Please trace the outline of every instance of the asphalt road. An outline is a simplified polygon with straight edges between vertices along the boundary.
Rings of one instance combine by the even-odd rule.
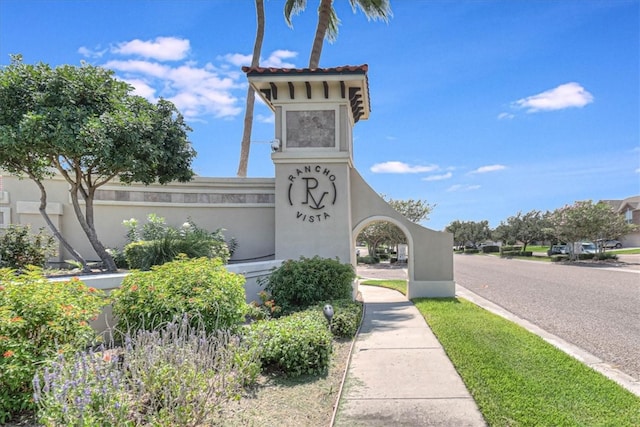
[[[553,263],[507,259],[491,256],[475,256],[456,254],[454,258],[454,280],[460,285],[553,334],[595,355],[628,375],[640,380],[640,272],[622,268],[604,268],[593,266],[561,265]]]

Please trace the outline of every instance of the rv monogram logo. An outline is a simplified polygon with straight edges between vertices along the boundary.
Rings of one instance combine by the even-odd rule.
[[[302,168],[296,168],[295,173],[289,175],[288,179],[290,182],[288,190],[288,200],[291,206],[298,205],[296,216],[299,221],[314,223],[329,219],[331,215],[326,211],[327,207],[335,204],[337,196],[336,183],[335,185],[336,177],[328,168],[318,165],[312,166],[309,165]]]

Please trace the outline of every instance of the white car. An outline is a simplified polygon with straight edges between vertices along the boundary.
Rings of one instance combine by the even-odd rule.
[[[600,246],[607,249],[617,249],[622,248],[622,243],[617,240],[605,240],[601,241],[598,241],[598,245],[602,245]]]

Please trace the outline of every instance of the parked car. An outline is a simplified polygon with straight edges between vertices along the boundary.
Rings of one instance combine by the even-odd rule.
[[[561,254],[566,254],[567,252],[567,246],[565,245],[552,245],[548,251],[547,250],[547,255],[549,256]]]
[[[617,240],[600,240],[597,242],[599,246],[608,249],[618,249],[622,247],[622,243]]]
[[[595,244],[590,242],[581,242],[580,247],[581,245],[581,252],[578,253],[592,254],[596,254],[598,252]]]

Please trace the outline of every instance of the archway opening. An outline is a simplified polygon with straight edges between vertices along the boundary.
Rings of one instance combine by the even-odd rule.
[[[353,228],[353,247],[356,255],[354,265],[359,278],[354,285],[354,297],[357,293],[357,287],[360,283],[369,279],[394,280],[406,281],[404,287],[407,295],[413,272],[413,239],[407,228],[401,223],[393,218],[382,216],[373,216],[363,220]]]

